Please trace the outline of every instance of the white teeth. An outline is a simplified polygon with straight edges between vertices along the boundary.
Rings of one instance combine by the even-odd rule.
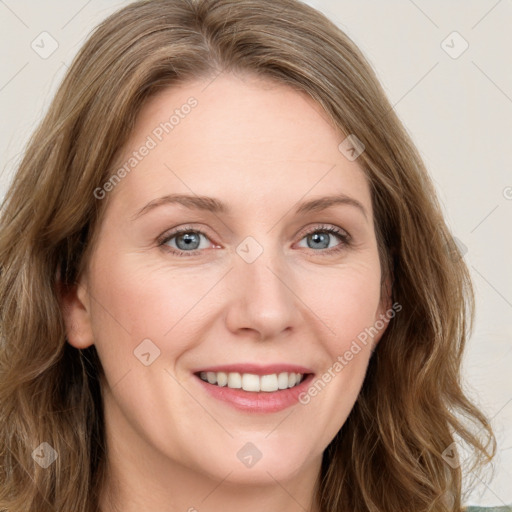
[[[238,389],[242,388],[242,379],[240,374],[238,373],[229,373],[228,376],[228,380],[227,385],[229,388]]]
[[[280,373],[278,377],[278,388],[281,389],[287,389],[288,387],[288,381],[289,381],[287,372],[282,372],[284,373]]]
[[[235,372],[226,373],[224,372],[200,372],[200,378],[205,381],[222,387],[226,386],[233,389],[242,389],[249,392],[274,392],[285,389],[291,388],[299,384],[303,380],[304,374],[283,372],[278,374],[258,375],[248,373],[242,374]]]
[[[217,385],[222,387],[227,385],[228,381],[228,374],[224,372],[218,372],[217,375]]]
[[[242,388],[246,391],[259,392],[260,390],[260,379],[258,375],[250,374],[243,374],[242,377]]]
[[[260,381],[260,390],[262,391],[269,392],[273,392],[278,390],[278,378],[276,374],[271,374],[273,375],[265,375],[261,376]]]

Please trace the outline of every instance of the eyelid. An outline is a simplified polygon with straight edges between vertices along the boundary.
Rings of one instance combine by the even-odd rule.
[[[302,237],[302,238],[308,234],[323,230],[332,232],[332,230],[339,231],[339,236],[343,235],[350,239],[352,238],[349,232],[345,229],[340,227],[333,224],[323,223],[317,223],[305,228],[296,235]]]

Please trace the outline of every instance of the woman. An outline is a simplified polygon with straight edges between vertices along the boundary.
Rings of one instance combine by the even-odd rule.
[[[1,468],[0,511],[59,511],[174,510],[463,511],[462,477],[493,459],[496,442],[488,420],[461,390],[460,363],[473,316],[473,295],[469,273],[450,235],[424,165],[363,56],[346,35],[317,11],[294,0],[152,0],[133,3],[111,16],[96,29],[74,61],[47,114],[30,143],[4,204],[0,243],[2,348],[0,354]]]

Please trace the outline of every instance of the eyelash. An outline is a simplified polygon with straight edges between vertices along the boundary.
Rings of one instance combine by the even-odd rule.
[[[322,256],[330,256],[338,253],[351,245],[351,236],[343,230],[330,226],[319,225],[311,228],[303,234],[301,240],[307,236],[319,232],[333,234],[340,238],[341,242],[333,248],[317,251],[310,249],[314,252],[318,252],[322,253]],[[194,229],[190,226],[186,226],[181,228],[178,228],[168,235],[167,234],[158,240],[158,247],[164,247],[167,242],[168,242],[177,236],[184,233],[195,233],[200,234],[208,238],[206,234],[200,230]],[[166,246],[164,250],[174,255],[181,257],[197,256],[203,249],[197,249],[193,251],[179,251],[173,248]]]

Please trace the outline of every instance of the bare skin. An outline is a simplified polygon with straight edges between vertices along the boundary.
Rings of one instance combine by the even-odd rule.
[[[344,136],[334,129],[319,106],[305,94],[253,77],[224,74],[213,80],[197,81],[162,91],[145,105],[119,162],[125,162],[170,115],[193,95],[198,104],[107,194],[109,203],[88,268],[76,288],[62,298],[69,343],[79,349],[95,344],[106,374],[103,385],[109,472],[102,498],[103,512],[123,511],[276,512],[319,511],[315,493],[323,451],[343,425],[358,396],[371,354],[385,327],[355,354],[307,404],[299,403],[275,413],[243,412],[208,395],[192,370],[201,366],[235,363],[293,363],[311,368],[318,379],[349,350],[357,336],[390,309],[389,296],[381,294],[381,277],[369,185],[357,161],[350,161],[337,149]],[[215,197],[230,207],[229,213],[190,209],[180,204],[164,204],[135,217],[148,202],[171,193]],[[365,211],[351,204],[335,204],[324,210],[295,214],[296,207],[304,201],[342,193],[358,201]],[[249,442],[261,453],[261,459],[249,468],[236,455]],[[249,249],[263,251],[249,264],[236,250],[249,235],[258,243]],[[147,366],[133,353],[145,338],[152,341],[147,348],[156,359]],[[190,250],[172,230],[183,226],[198,243]],[[348,244],[335,234],[321,231],[331,226],[350,236]],[[307,230],[313,230],[324,237],[316,240]],[[159,247],[163,234],[170,238]]]

